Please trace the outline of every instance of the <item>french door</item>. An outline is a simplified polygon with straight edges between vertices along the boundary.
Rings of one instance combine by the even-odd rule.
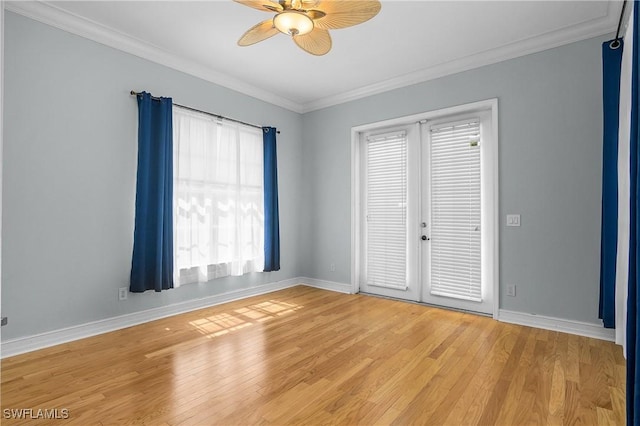
[[[357,216],[358,251],[357,280],[360,291],[369,293],[490,314],[494,312],[494,295],[497,282],[497,147],[495,119],[497,112],[489,108],[438,115],[406,123],[374,126],[358,133],[358,191]]]
[[[421,185],[421,213],[424,225],[422,238],[426,237],[421,252],[421,302],[485,313],[493,313],[492,287],[487,285],[487,279],[483,275],[483,244],[488,238],[485,232],[490,218],[482,209],[482,148],[486,141],[491,139],[490,113],[486,112],[473,113],[424,122],[421,126],[421,163],[423,171]]]
[[[380,129],[363,133],[361,137],[363,184],[362,198],[363,214],[360,219],[364,229],[361,252],[363,257],[360,263],[364,266],[360,290],[369,293],[415,301],[420,301],[420,284],[418,264],[420,260],[419,251],[418,205],[413,202],[419,195],[419,128],[417,124]]]

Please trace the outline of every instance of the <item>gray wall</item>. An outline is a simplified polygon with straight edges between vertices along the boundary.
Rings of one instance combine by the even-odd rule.
[[[350,128],[354,126],[495,97],[499,98],[500,140],[500,280],[502,308],[597,323],[599,256],[601,149],[601,97],[600,39],[589,40],[301,115],[7,12],[5,32],[5,84],[2,269],[2,314],[10,316],[10,324],[1,331],[5,340],[298,276],[350,283]],[[283,271],[222,279],[159,293],[129,294],[129,301],[118,302],[116,289],[127,285],[132,244],[136,156],[137,106],[127,92],[132,88],[172,97],[177,102],[254,123],[277,126],[282,132],[278,139],[282,257]],[[521,228],[503,227],[505,213],[521,213]],[[506,283],[518,285],[517,298],[505,297]]]
[[[294,277],[301,275],[298,249],[302,161],[302,123],[300,115],[193,77],[50,27],[12,13],[7,13],[5,31],[5,131],[4,135],[2,313],[10,318],[9,325],[2,329],[2,340],[34,334],[178,302]],[[173,96],[176,102],[254,123],[274,126],[281,130],[278,140],[282,262],[282,271],[228,278],[205,284],[195,284],[160,293],[129,294],[128,301],[118,302],[117,288],[127,286],[131,260],[135,191],[137,123],[137,103],[129,94],[130,89],[146,90],[156,95]]]
[[[596,323],[598,310],[601,167],[601,79],[600,44],[605,38],[589,40],[396,90],[303,115],[305,180],[304,206],[310,206],[303,220],[310,244],[304,245],[303,270],[309,277],[350,283],[350,174],[351,166],[350,129],[354,126],[496,97],[499,101],[500,289],[501,305],[503,309]],[[506,213],[521,213],[521,228],[505,228]],[[506,284],[517,284],[517,297],[506,297]],[[330,263],[336,263],[336,272],[330,272]]]

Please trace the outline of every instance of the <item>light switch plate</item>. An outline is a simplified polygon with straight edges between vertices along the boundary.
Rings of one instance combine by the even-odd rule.
[[[520,225],[520,215],[518,214],[507,214],[507,218],[506,225],[509,227],[519,227]]]

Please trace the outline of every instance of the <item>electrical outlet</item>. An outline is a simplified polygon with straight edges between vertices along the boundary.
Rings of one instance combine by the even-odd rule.
[[[509,227],[519,227],[520,225],[520,215],[518,214],[507,214],[507,220],[506,225]]]
[[[128,295],[128,291],[127,287],[123,287],[118,289],[118,299],[121,301],[126,300]]]
[[[514,285],[507,285],[507,296],[515,297],[516,295],[516,286]]]
[[[330,270],[331,272],[335,272],[336,268],[335,267],[335,263],[331,263],[330,266]]]

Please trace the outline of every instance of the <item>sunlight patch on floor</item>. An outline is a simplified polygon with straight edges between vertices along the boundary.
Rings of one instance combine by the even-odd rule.
[[[189,324],[202,334],[210,338],[221,336],[237,330],[245,328],[258,323],[263,323],[269,320],[291,314],[298,310],[303,308],[304,306],[289,302],[284,302],[273,299],[265,302],[247,306],[228,312],[224,312],[195,320],[189,322]]]

